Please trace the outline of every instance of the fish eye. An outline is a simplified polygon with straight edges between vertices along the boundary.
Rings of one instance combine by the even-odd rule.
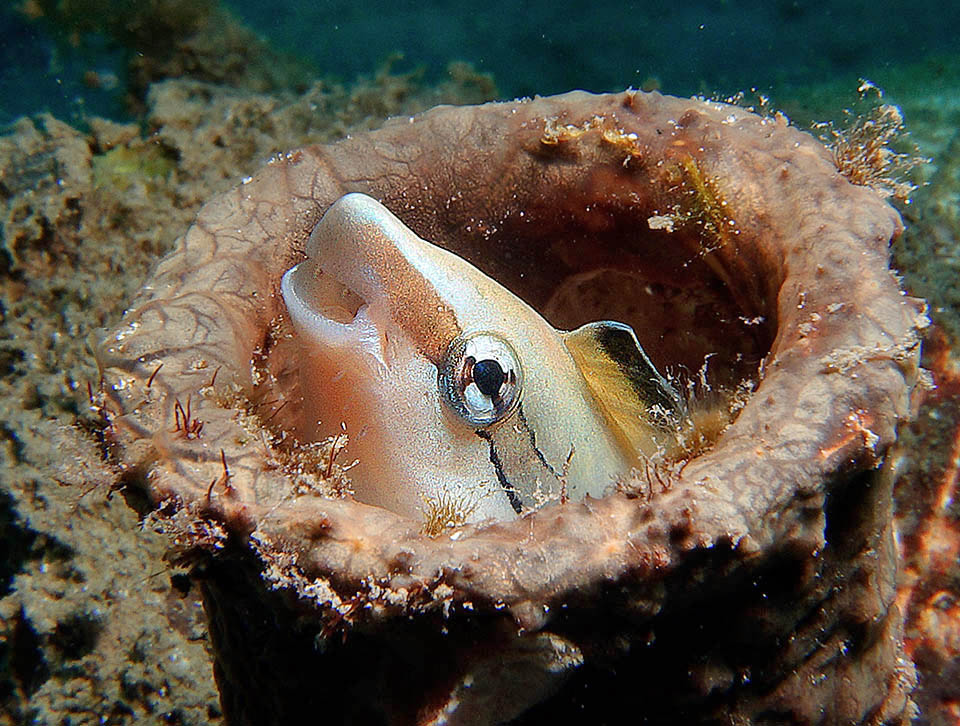
[[[439,373],[439,388],[442,397],[458,416],[472,426],[482,428],[499,422],[510,416],[519,404],[523,381],[523,374],[518,356],[510,344],[498,335],[486,332],[478,332],[455,338],[448,348],[442,368]]]

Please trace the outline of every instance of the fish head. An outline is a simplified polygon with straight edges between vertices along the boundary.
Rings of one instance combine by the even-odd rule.
[[[456,254],[418,237],[384,206],[369,196],[353,192],[334,202],[312,232],[303,261],[283,275],[281,290],[297,336],[305,435],[316,441],[345,431],[348,438],[347,457],[357,459],[350,475],[356,499],[411,517],[446,518],[455,523],[512,518],[553,500],[601,496],[635,461],[588,384],[564,336],[521,299]]]

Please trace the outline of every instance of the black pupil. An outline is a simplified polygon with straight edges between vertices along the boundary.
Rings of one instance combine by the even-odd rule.
[[[479,390],[485,395],[489,397],[493,397],[498,394],[503,384],[506,379],[506,375],[499,363],[491,359],[485,359],[477,362],[473,368],[473,378]]]

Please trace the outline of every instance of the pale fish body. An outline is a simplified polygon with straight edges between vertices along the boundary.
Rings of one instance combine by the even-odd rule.
[[[614,358],[637,342],[630,328],[601,322],[567,334],[557,331],[521,299],[453,253],[419,238],[377,200],[354,192],[335,202],[314,229],[306,249],[307,260],[285,273],[281,290],[297,334],[305,434],[317,441],[345,430],[349,440],[346,457],[358,460],[350,475],[357,500],[418,519],[440,510],[456,522],[511,518],[553,500],[601,496],[637,462],[637,457],[668,445],[656,439],[669,428],[645,422],[644,413],[679,407],[679,399],[636,346],[637,355],[626,355],[640,371],[626,374]],[[653,399],[635,393],[653,389]]]

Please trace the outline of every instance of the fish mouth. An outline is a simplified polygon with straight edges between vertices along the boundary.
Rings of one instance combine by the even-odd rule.
[[[318,269],[315,274],[308,274],[308,270],[304,269],[297,274],[297,282],[299,287],[310,285],[310,298],[314,301],[316,313],[334,322],[345,324],[352,323],[361,308],[367,303],[362,297],[348,286],[333,276]]]
[[[300,319],[308,320],[314,324],[309,327],[322,327],[350,326],[355,322],[359,313],[367,304],[363,297],[332,275],[324,273],[320,268],[302,263],[290,269],[282,278],[281,289],[289,311],[295,320]]]
[[[286,315],[280,318],[275,343],[271,348],[266,373],[274,383],[251,397],[254,407],[269,407],[266,423],[281,439],[289,435],[304,443],[314,439],[313,427],[304,420],[310,407],[307,400],[313,383],[303,379],[300,370],[306,345],[315,360],[325,360],[328,366],[327,379],[335,384],[348,368],[364,370],[373,378],[383,378],[389,366],[389,358],[384,347],[385,339],[377,325],[370,317],[370,306],[366,300],[332,274],[323,272],[318,266],[307,261],[292,267],[281,278],[280,290],[285,306]]]

